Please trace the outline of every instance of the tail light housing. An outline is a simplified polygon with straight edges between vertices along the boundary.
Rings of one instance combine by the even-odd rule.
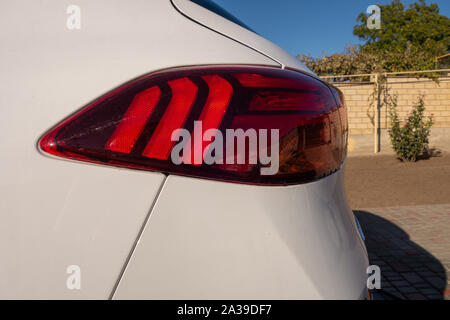
[[[43,151],[60,157],[95,163],[233,182],[263,185],[287,185],[314,181],[330,174],[339,169],[346,155],[347,129],[346,112],[342,94],[335,88],[314,77],[300,72],[269,67],[241,66],[211,66],[170,69],[148,74],[121,86],[83,108],[53,128],[40,139],[40,147]],[[244,134],[243,140],[231,135],[226,135],[231,132]],[[217,161],[206,161],[207,154]],[[276,168],[268,161],[278,161]],[[183,139],[176,131],[186,134]]]

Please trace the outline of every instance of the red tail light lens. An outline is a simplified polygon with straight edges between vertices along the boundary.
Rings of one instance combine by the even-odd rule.
[[[342,95],[338,90],[311,76],[298,72],[266,67],[225,67],[221,66],[167,70],[147,75],[118,88],[84,108],[49,131],[40,141],[40,149],[51,154],[72,159],[124,167],[142,169],[235,182],[270,185],[295,184],[317,180],[339,169],[346,155],[347,130],[346,113]]]

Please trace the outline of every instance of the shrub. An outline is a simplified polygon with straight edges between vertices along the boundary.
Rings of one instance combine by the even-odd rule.
[[[427,118],[424,116],[425,106],[423,97],[419,97],[418,102],[413,106],[402,125],[400,122],[397,109],[397,99],[395,97],[390,99],[389,104],[389,111],[391,127],[389,131],[391,144],[399,159],[403,161],[416,161],[420,156],[429,156],[429,148],[428,148],[430,129],[433,123],[432,115]]]

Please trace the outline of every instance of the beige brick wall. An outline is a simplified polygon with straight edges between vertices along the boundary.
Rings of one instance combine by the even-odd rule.
[[[405,117],[420,94],[425,96],[426,115],[433,114],[435,119],[434,127],[450,128],[450,76],[439,78],[439,83],[428,79],[419,79],[408,77],[402,77],[388,78],[388,88],[390,93],[398,96],[398,105],[400,117]],[[374,106],[370,106],[370,96],[373,92],[374,84],[370,83],[366,84],[335,84],[345,95],[348,110],[349,134],[372,134],[374,127],[369,116],[373,117],[374,113]],[[382,105],[380,112],[381,119],[380,124],[382,129],[387,128],[389,120],[386,106]]]

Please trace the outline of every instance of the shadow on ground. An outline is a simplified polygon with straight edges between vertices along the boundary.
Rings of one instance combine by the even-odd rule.
[[[426,299],[437,300],[443,300],[447,281],[445,269],[438,259],[431,254],[425,249],[412,241],[407,233],[396,225],[389,221],[368,211],[354,211],[360,223],[366,238],[365,242],[369,255],[370,264],[379,266],[381,270],[382,281],[381,284],[381,290],[374,290],[374,299],[392,299],[396,297],[401,299],[416,300]]]

